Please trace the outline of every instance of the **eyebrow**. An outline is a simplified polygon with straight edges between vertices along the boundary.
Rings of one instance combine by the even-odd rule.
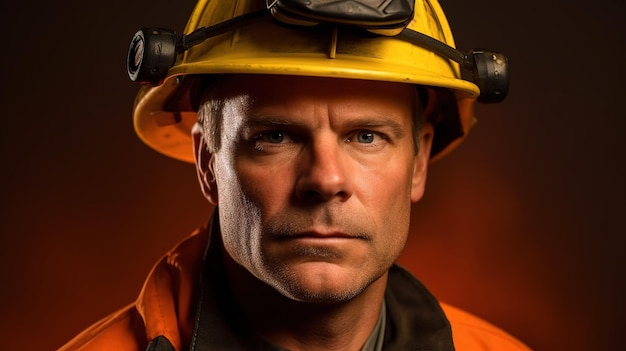
[[[260,126],[267,126],[265,125],[274,126],[283,126],[287,127],[291,126],[300,127],[306,127],[305,123],[291,119],[285,118],[279,116],[269,115],[250,115],[244,123],[244,125],[249,127]]]
[[[385,128],[389,128],[395,138],[401,138],[405,136],[407,132],[406,128],[399,122],[391,118],[384,116],[370,116],[351,119],[342,125],[343,128],[352,129]],[[305,128],[307,127],[306,123],[278,116],[270,115],[251,115],[243,125],[243,129],[247,129],[262,126],[267,126]]]
[[[384,116],[374,116],[370,117],[366,117],[356,118],[349,121],[345,124],[348,128],[354,129],[381,128],[389,128],[391,132],[395,138],[401,138],[405,136],[407,131],[406,130],[401,123],[391,118]]]

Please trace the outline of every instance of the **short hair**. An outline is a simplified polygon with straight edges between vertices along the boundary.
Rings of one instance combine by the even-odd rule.
[[[197,111],[198,118],[198,122],[201,126],[204,137],[206,143],[207,151],[213,154],[217,153],[221,147],[221,139],[224,115],[225,99],[218,94],[221,86],[221,80],[212,78],[210,84],[206,84],[200,100],[200,104]]]

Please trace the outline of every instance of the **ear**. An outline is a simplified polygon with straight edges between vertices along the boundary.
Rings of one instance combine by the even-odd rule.
[[[209,152],[207,148],[207,144],[203,134],[202,128],[197,122],[193,127],[191,132],[194,145],[194,154],[198,179],[201,187],[202,192],[211,204],[217,205],[218,201],[218,194],[215,179],[215,175],[213,169],[214,155]]]
[[[416,202],[420,200],[424,193],[427,175],[427,171],[430,158],[431,147],[434,134],[434,129],[431,123],[425,123],[421,129],[419,136],[419,151],[415,158],[412,183],[411,192],[411,198],[412,202]]]

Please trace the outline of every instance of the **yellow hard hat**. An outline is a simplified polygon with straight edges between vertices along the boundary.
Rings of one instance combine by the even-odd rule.
[[[508,87],[507,59],[501,54],[479,50],[464,54],[456,50],[449,26],[442,10],[436,0],[358,0],[331,2],[324,0],[199,0],[182,35],[159,28],[145,28],[138,31],[131,43],[128,59],[128,69],[131,79],[144,83],[135,100],[134,124],[137,134],[147,145],[168,156],[187,162],[194,162],[190,130],[197,120],[194,104],[190,101],[192,82],[209,75],[238,73],[310,76],[388,81],[408,83],[429,87],[429,96],[437,105],[428,107],[435,130],[431,159],[439,158],[449,152],[465,137],[474,121],[473,106],[477,99],[487,102],[499,102],[506,96]],[[461,78],[461,67],[473,69],[475,83]]]

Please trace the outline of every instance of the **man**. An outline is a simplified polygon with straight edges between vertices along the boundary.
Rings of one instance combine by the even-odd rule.
[[[129,69],[132,78],[158,84],[142,88],[135,107],[135,127],[145,143],[170,156],[195,163],[202,192],[217,208],[211,222],[166,255],[149,276],[137,301],[98,323],[64,346],[64,350],[528,350],[522,343],[492,325],[455,308],[439,303],[413,276],[393,264],[402,251],[408,235],[411,204],[423,195],[429,161],[448,152],[467,132],[472,120],[471,107],[479,92],[475,85],[460,78],[458,67],[426,41],[400,41],[388,21],[372,35],[372,22],[361,20],[336,23],[323,12],[308,13],[292,6],[299,1],[264,1],[199,1],[186,30],[223,23],[179,38],[156,29],[140,31],[130,48]],[[450,43],[451,35],[438,4],[418,1],[411,6],[409,28]],[[334,17],[359,9],[357,1],[328,12]],[[307,19],[323,22],[312,28],[293,28]],[[176,56],[176,62],[167,60],[168,49]]]

